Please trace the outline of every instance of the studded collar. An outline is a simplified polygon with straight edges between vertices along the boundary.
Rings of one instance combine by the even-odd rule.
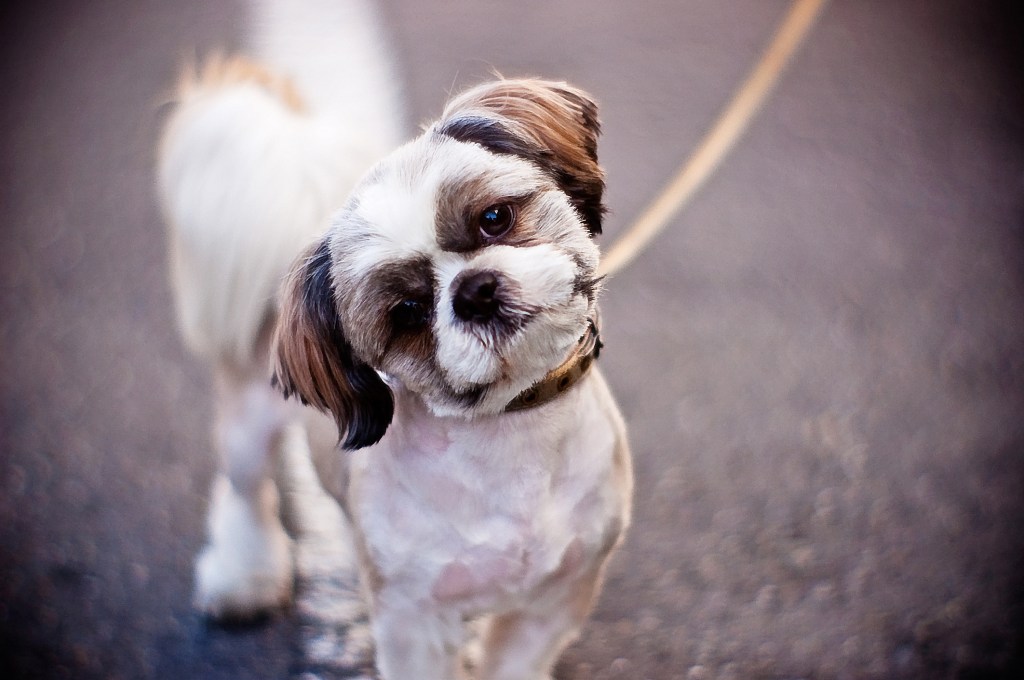
[[[548,403],[567,391],[586,375],[603,346],[595,318],[589,318],[587,328],[573,352],[562,364],[551,371],[536,383],[519,394],[505,406],[504,411],[511,412],[529,409]]]

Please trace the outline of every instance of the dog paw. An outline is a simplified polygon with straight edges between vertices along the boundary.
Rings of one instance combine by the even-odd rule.
[[[293,581],[290,545],[274,539],[276,546],[270,549],[274,555],[265,555],[261,565],[244,564],[213,545],[206,546],[197,559],[195,572],[196,580],[194,600],[195,606],[206,615],[219,620],[245,620],[252,619],[288,604],[292,598]]]
[[[250,620],[289,603],[293,592],[293,566],[292,543],[276,515],[269,514],[266,507],[254,507],[227,485],[217,483],[210,516],[210,542],[199,554],[195,567],[195,606],[210,617],[220,620]]]

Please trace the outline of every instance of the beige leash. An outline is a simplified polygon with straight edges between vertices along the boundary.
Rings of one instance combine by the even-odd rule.
[[[747,127],[778,80],[787,63],[803,42],[827,0],[795,0],[761,58],[703,140],[661,193],[612,246],[604,257],[598,271],[600,275],[614,274],[630,263],[686,204],[717,167]]]

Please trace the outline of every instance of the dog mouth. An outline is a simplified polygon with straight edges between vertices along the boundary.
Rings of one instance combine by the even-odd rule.
[[[572,275],[565,271],[555,274],[541,268],[514,274],[492,267],[477,267],[460,271],[446,287],[448,301],[435,324],[437,381],[433,390],[436,399],[458,410],[473,409],[493,400],[489,396],[525,388],[564,359],[567,349],[580,336],[579,325],[593,305],[601,279],[578,267]]]

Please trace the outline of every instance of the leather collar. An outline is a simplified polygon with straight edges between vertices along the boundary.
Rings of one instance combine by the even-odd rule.
[[[588,318],[588,326],[572,354],[561,364],[536,383],[522,392],[505,406],[504,412],[518,411],[533,408],[548,403],[567,391],[587,374],[594,361],[598,357],[603,344],[600,339],[599,330],[595,318]]]

